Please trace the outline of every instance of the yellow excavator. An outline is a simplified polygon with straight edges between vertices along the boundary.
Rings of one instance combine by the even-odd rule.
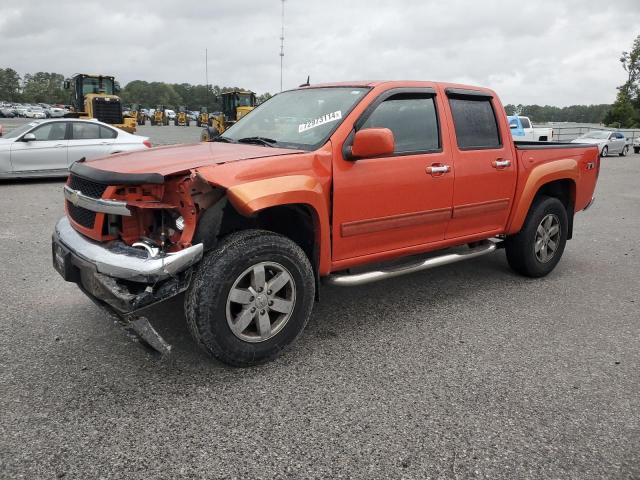
[[[235,90],[221,94],[222,108],[222,112],[216,115],[213,114],[209,116],[209,125],[201,131],[201,141],[210,141],[221,134],[228,128],[254,109],[256,105],[256,96],[254,92],[243,90]]]
[[[117,94],[120,90],[119,85],[112,76],[96,74],[76,74],[64,81],[64,88],[71,91],[71,101],[72,111],[64,116],[71,118],[94,118],[131,133],[136,131],[136,119],[129,116],[124,117],[121,100]]]
[[[186,111],[186,107],[182,106],[180,106],[174,120],[174,125],[177,126],[189,126],[190,124],[190,120]]]
[[[204,107],[201,107],[199,113],[197,117],[196,122],[197,127],[208,126],[209,124],[209,115],[207,107],[202,106]]]
[[[156,126],[169,125],[169,120],[165,112],[165,105],[158,105],[155,110],[154,114],[150,116],[150,121],[152,126]]]

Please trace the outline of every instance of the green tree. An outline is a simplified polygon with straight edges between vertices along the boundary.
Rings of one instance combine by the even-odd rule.
[[[67,97],[63,89],[64,76],[60,74],[51,72],[38,72],[34,74],[25,74],[22,95],[22,100],[26,102],[35,103],[64,103]]]
[[[0,68],[0,100],[15,102],[20,101],[20,77],[18,73],[11,68]]]
[[[616,100],[607,114],[604,121],[608,125],[625,128],[636,127],[640,127],[640,36],[639,34],[633,42],[632,49],[628,52],[622,52],[620,59],[622,65],[627,74],[627,80],[623,85],[619,86]]]

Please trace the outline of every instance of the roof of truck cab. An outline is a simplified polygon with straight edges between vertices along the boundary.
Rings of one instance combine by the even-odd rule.
[[[383,86],[389,88],[395,88],[412,87],[416,88],[423,87],[433,87],[437,85],[443,88],[451,88],[472,90],[489,93],[497,97],[494,91],[488,88],[475,85],[471,85],[455,83],[431,81],[405,80],[357,80],[355,81],[333,82],[326,83],[312,84],[308,86],[302,86],[291,90],[330,87],[347,87],[364,88],[362,87],[373,88]]]

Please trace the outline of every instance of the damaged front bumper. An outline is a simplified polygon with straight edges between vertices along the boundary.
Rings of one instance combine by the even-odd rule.
[[[72,228],[67,217],[63,217],[57,224],[53,233],[52,244],[53,265],[66,281],[75,283],[96,303],[122,319],[130,319],[139,310],[172,297],[186,290],[190,284],[192,266],[199,262],[203,255],[203,244],[198,244],[175,253],[163,253],[151,258],[147,251],[128,246],[121,242],[97,243],[85,237]]]

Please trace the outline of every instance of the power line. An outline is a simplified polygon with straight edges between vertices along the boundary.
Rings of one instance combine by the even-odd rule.
[[[280,41],[281,39],[280,50],[280,90],[282,93],[283,87],[283,69],[284,47],[284,8],[285,0],[281,0],[282,4],[281,17],[281,32]]]

